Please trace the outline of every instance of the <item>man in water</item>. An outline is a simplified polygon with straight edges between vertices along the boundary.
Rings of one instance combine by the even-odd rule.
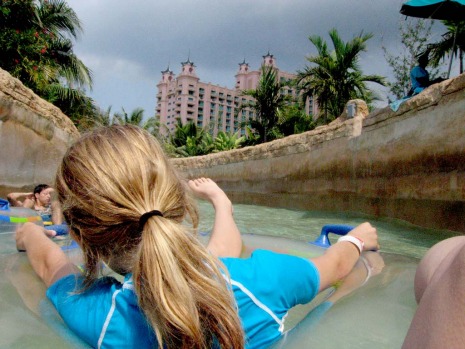
[[[52,224],[57,227],[63,225],[63,220],[62,211],[59,202],[56,200],[52,200],[53,188],[46,184],[40,184],[35,187],[33,192],[25,192],[11,193],[6,196],[12,206],[29,208],[36,211],[41,216],[42,220],[45,224]],[[50,235],[54,236],[58,230],[51,227]]]

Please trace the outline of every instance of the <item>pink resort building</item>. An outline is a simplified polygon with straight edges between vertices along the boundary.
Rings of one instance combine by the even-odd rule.
[[[173,132],[178,119],[184,124],[192,122],[201,127],[209,129],[214,136],[220,131],[230,132],[234,133],[240,130],[241,134],[244,134],[244,130],[240,128],[242,122],[254,117],[252,110],[244,109],[238,113],[234,111],[242,104],[252,98],[240,95],[242,90],[256,88],[261,74],[260,70],[251,70],[245,60],[239,64],[239,68],[235,76],[235,85],[234,89],[223,87],[209,83],[201,82],[196,72],[194,63],[189,60],[182,62],[182,71],[177,77],[169,68],[162,72],[162,76],[158,85],[156,116],[162,125],[166,126],[161,132]],[[272,66],[276,69],[278,78],[282,82],[293,79],[297,75],[279,70],[276,65],[276,59],[268,52],[263,58],[263,65]],[[306,102],[306,113],[316,115],[317,107],[312,98]],[[282,89],[282,93],[296,96],[296,90],[287,86]]]

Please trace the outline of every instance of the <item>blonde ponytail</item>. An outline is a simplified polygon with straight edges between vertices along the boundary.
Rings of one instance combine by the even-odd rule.
[[[198,221],[197,211],[182,182],[165,157],[157,141],[145,131],[139,128],[125,125],[102,128],[82,137],[66,154],[57,174],[56,186],[66,219],[70,225],[71,231],[82,247],[86,266],[85,285],[90,286],[98,275],[100,262],[104,261],[113,269],[121,274],[132,273],[137,297],[141,308],[157,336],[159,346],[169,348],[209,348],[216,342],[225,348],[244,348],[244,337],[232,294],[225,281],[221,269],[221,263],[207,251],[194,234]],[[143,213],[158,209],[163,215],[150,216],[141,229],[138,223]],[[189,216],[193,227],[189,230],[184,223]]]
[[[212,257],[199,242],[195,237],[188,233],[183,226],[160,217],[152,217],[143,231],[139,263],[135,268],[133,275],[140,304],[143,309],[149,309],[154,311],[145,311],[146,316],[154,326],[159,342],[174,348],[210,348],[215,338],[227,348],[240,348],[243,344],[242,333],[238,336],[240,340],[234,337],[228,338],[228,333],[222,329],[240,326],[231,296],[227,290],[225,280],[219,271],[217,259]],[[219,319],[215,314],[222,314]]]

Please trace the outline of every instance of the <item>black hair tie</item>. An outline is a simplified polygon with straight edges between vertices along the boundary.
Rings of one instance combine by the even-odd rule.
[[[147,212],[142,215],[141,216],[139,219],[139,229],[142,230],[150,217],[155,216],[165,217],[161,211],[157,210],[153,210],[148,212]]]

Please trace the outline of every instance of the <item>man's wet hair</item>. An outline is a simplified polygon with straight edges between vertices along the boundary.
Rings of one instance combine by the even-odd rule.
[[[50,188],[50,186],[46,184],[41,184],[37,185],[34,189],[33,194],[34,192],[34,196],[35,194],[39,194],[44,190]]]

